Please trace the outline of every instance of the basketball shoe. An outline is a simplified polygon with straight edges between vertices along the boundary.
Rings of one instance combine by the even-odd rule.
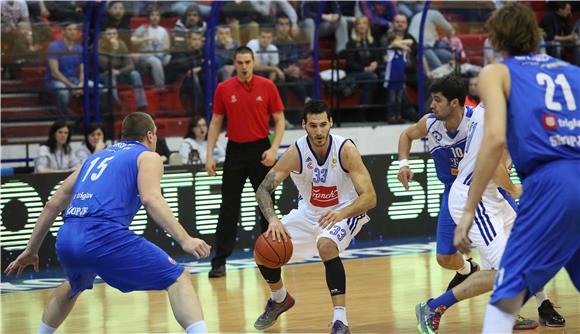
[[[438,333],[439,324],[442,316],[446,310],[446,307],[442,305],[433,310],[428,306],[428,302],[423,302],[416,305],[416,316],[418,323],[417,327],[420,333],[425,334],[434,334]]]
[[[330,334],[350,334],[349,327],[339,320],[336,320],[332,325],[331,331]]]
[[[538,310],[540,323],[548,327],[561,327],[565,326],[565,321],[564,317],[559,314],[554,308],[553,304],[548,300],[544,300]]]
[[[467,259],[471,266],[471,269],[470,273],[466,275],[462,275],[456,272],[455,276],[454,277],[450,282],[448,286],[446,291],[448,291],[452,289],[456,286],[460,284],[467,279],[470,275],[474,273],[480,269],[478,264],[472,260],[472,258]]]
[[[254,324],[254,327],[259,330],[263,330],[272,326],[280,315],[288,310],[294,306],[295,302],[294,298],[287,292],[286,298],[281,303],[277,303],[271,299],[268,300],[264,311],[259,317]]]

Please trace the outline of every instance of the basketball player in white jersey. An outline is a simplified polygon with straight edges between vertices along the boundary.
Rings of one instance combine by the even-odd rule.
[[[256,199],[269,225],[266,236],[280,242],[289,238],[293,244],[293,255],[291,261],[305,260],[319,255],[325,266],[327,284],[334,307],[331,333],[349,333],[345,304],[346,281],[345,272],[339,254],[348,247],[351,240],[369,220],[366,211],[376,206],[376,196],[369,173],[363,162],[359,152],[351,140],[329,133],[333,123],[328,107],[323,101],[312,100],[305,104],[303,116],[303,127],[307,133],[288,149],[266,176],[256,193]],[[281,268],[275,269],[257,265],[272,291],[264,312],[255,322],[255,328],[262,330],[272,326],[280,314],[294,306],[294,299],[286,290],[281,279]],[[270,193],[290,174],[299,192],[299,201],[298,208],[291,211],[280,220],[275,213]]]
[[[474,273],[462,283],[438,297],[416,305],[416,315],[419,323],[418,328],[421,333],[433,333],[437,332],[441,316],[450,307],[459,301],[476,296],[492,290],[496,274],[502,256],[511,230],[517,214],[517,205],[511,196],[518,198],[522,191],[521,185],[514,185],[509,178],[509,170],[512,166],[506,149],[502,159],[497,167],[493,178],[486,187],[476,211],[474,223],[468,233],[469,238],[480,254],[483,270]],[[458,174],[452,185],[449,196],[449,211],[455,223],[459,223],[465,207],[478,153],[482,144],[485,107],[481,103],[473,111],[469,123],[463,158],[460,162],[458,168]],[[536,296],[539,309],[540,320],[543,324],[548,321],[554,326],[559,323],[563,324],[564,320],[554,309],[544,292],[540,291]],[[539,324],[532,320],[519,317],[514,329],[535,329]],[[459,224],[456,231],[463,227]]]

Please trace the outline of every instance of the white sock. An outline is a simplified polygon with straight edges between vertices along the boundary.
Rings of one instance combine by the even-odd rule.
[[[471,271],[471,266],[470,262],[469,262],[464,259],[464,264],[462,268],[456,271],[460,274],[463,275],[468,275]]]
[[[512,333],[514,324],[517,316],[512,314],[506,313],[501,310],[494,305],[488,304],[486,310],[483,328],[482,333]]]
[[[537,292],[535,296],[536,298],[537,307],[539,308],[544,301],[548,299],[548,297],[544,290]]]
[[[333,323],[338,320],[342,321],[344,324],[348,326],[348,322],[346,316],[346,311],[345,307],[340,306],[336,306],[334,307],[333,322],[332,320]]]
[[[37,334],[51,334],[55,332],[56,328],[51,327],[47,325],[42,321],[41,320],[38,330]]]
[[[280,303],[284,301],[286,297],[287,293],[287,291],[284,286],[281,289],[277,290],[271,290],[271,299],[275,301],[276,303]]]
[[[187,334],[204,333],[208,333],[208,331],[207,326],[204,320],[201,320],[192,324],[186,328],[186,332]]]

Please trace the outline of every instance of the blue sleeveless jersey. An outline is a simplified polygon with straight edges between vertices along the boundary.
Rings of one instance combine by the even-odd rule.
[[[457,130],[453,132],[449,132],[445,127],[445,122],[436,119],[434,113],[428,117],[426,125],[428,134],[427,139],[429,150],[433,157],[438,179],[447,186],[451,186],[458,173],[458,166],[460,161],[463,157],[468,128],[469,120],[473,111],[472,107],[466,105],[464,115]]]
[[[89,157],[82,166],[74,188],[71,202],[64,214],[65,223],[74,220],[108,221],[118,223],[128,227],[142,204],[138,194],[137,176],[138,172],[137,159],[142,152],[150,150],[147,147],[136,141],[124,141],[103,150]]]
[[[509,96],[507,118],[507,141],[511,157],[522,180],[539,166],[547,162],[563,159],[573,160],[580,158],[580,68],[546,55],[535,54],[509,58],[503,61],[509,70],[511,84]]]

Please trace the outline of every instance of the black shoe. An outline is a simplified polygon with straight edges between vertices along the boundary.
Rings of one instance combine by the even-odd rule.
[[[225,265],[219,265],[221,266],[214,267],[213,266],[209,273],[209,275],[208,273],[209,278],[215,278],[224,277],[226,274],[226,270]]]
[[[479,270],[479,265],[470,258],[470,259],[466,260],[471,264],[471,269],[470,273],[466,275],[462,275],[458,273],[456,273],[456,274],[449,284],[446,291],[448,291],[460,284],[464,281],[472,274]]]
[[[554,308],[553,304],[549,300],[545,300],[538,309],[539,317],[539,322],[543,325],[549,327],[561,327],[565,326],[565,320]]]

